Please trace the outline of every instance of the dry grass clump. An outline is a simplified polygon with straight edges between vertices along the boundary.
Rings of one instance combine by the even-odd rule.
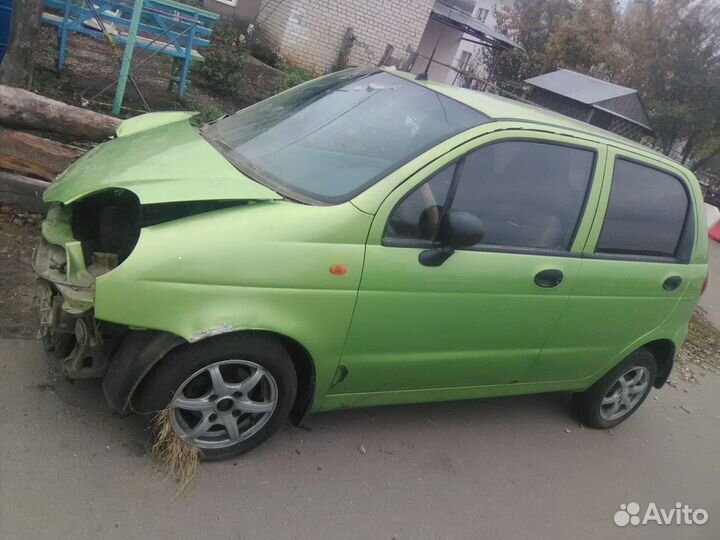
[[[169,476],[177,480],[180,485],[178,494],[184,490],[196,474],[201,458],[199,449],[188,444],[177,437],[174,432],[171,425],[169,409],[164,409],[156,414],[152,422],[154,441],[152,448],[152,456],[165,470]]]
[[[701,307],[697,307],[690,321],[688,335],[684,345],[677,355],[672,375],[668,383],[674,387],[677,379],[689,382],[697,382],[697,376],[703,372],[696,371],[695,366],[699,366],[708,371],[720,375],[720,330],[709,321],[705,312]]]

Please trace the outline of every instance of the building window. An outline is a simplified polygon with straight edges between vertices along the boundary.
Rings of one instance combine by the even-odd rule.
[[[445,4],[453,9],[461,12],[471,17],[476,6],[476,0],[441,0],[441,3]]]
[[[468,71],[469,66],[472,54],[468,51],[462,51],[460,56],[457,62],[457,68],[461,71]]]
[[[479,20],[480,22],[485,23],[487,17],[489,13],[489,9],[483,8],[479,8],[475,16],[475,18]]]

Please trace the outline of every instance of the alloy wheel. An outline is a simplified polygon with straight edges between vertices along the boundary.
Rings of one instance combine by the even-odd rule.
[[[601,401],[600,412],[600,416],[607,421],[613,421],[630,413],[641,400],[643,399],[649,388],[650,382],[650,373],[649,369],[643,366],[633,366],[623,373],[612,385]]]
[[[275,379],[265,368],[251,361],[236,359],[230,359],[211,364],[195,372],[180,385],[169,405],[171,424],[176,435],[188,444],[201,448],[216,449],[231,446],[247,439],[259,431],[271,418],[278,401],[278,388]]]

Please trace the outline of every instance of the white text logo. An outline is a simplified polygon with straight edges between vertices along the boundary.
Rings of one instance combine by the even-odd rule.
[[[652,523],[659,525],[704,525],[708,520],[708,514],[706,510],[702,509],[694,509],[687,505],[677,502],[671,509],[660,508],[654,503],[650,502],[644,512],[641,512],[641,508],[639,504],[635,502],[631,502],[627,504],[621,504],[620,509],[614,515],[614,521],[617,526],[624,527],[629,525],[634,526]]]

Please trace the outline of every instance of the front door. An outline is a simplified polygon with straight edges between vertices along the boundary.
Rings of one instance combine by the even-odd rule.
[[[371,228],[357,303],[341,361],[347,376],[330,390],[330,394],[344,394],[509,384],[518,382],[536,357],[563,312],[581,267],[581,254],[599,193],[599,187],[604,147],[571,139],[558,144],[558,137],[517,131],[487,136],[462,146],[408,180],[388,197],[379,210]],[[485,239],[471,248],[456,251],[440,267],[425,266],[418,261],[420,253],[433,247],[438,224],[450,209],[476,214],[484,223]]]

